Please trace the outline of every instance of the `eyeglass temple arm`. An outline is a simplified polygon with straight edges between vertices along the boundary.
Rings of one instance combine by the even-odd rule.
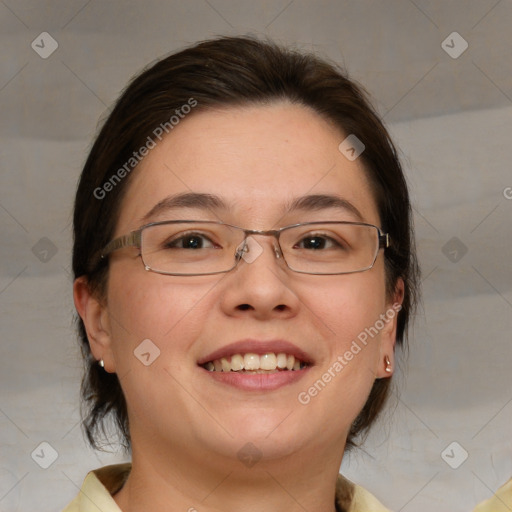
[[[390,237],[388,233],[379,233],[379,248],[386,248],[390,247],[391,243]]]
[[[101,260],[107,256],[113,252],[122,248],[131,246],[135,246],[140,247],[141,241],[141,230],[137,230],[139,231],[134,231],[127,235],[124,235],[117,238],[108,243],[104,248],[101,255]]]

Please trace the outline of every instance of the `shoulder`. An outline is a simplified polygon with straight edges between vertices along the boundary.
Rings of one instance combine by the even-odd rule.
[[[129,463],[106,466],[95,470],[88,473],[77,496],[62,512],[96,512],[100,510],[103,512],[121,512],[121,511],[112,497],[124,484],[132,467]]]
[[[392,512],[385,507],[369,492],[362,487],[351,482],[341,475],[339,475],[336,490],[336,502],[338,512]],[[477,505],[472,512],[510,512],[512,503],[512,478],[498,489],[492,497]]]
[[[379,502],[369,491],[345,478],[344,476],[340,474],[337,479],[336,492],[336,503],[338,512],[392,512]]]
[[[494,495],[489,499],[479,504],[472,512],[507,512],[511,510],[512,502],[512,478],[498,489]]]

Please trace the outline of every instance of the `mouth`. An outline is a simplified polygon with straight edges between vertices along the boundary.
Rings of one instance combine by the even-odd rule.
[[[293,355],[282,352],[276,353],[268,352],[260,355],[255,353],[236,354],[208,361],[200,366],[211,372],[229,372],[257,374],[264,374],[281,372],[286,371],[296,371],[304,369],[309,366],[309,364]]]
[[[198,361],[198,365],[204,373],[212,378],[214,382],[234,387],[246,391],[270,391],[295,382],[302,378],[314,364],[313,359],[306,353],[293,344],[283,340],[266,341],[248,340],[243,340],[228,345],[211,353]]]

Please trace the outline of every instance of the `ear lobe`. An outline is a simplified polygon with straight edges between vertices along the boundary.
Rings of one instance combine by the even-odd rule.
[[[394,352],[396,341],[398,315],[404,298],[404,282],[400,277],[397,281],[394,294],[391,301],[386,304],[386,310],[385,315],[387,320],[384,328],[382,329],[380,339],[380,358],[377,370],[377,377],[380,378],[390,377],[393,373],[395,367]]]
[[[103,360],[105,371],[115,371],[115,366],[111,348],[111,337],[109,317],[107,308],[96,295],[92,293],[86,278],[87,277],[83,276],[75,280],[73,286],[73,295],[75,307],[84,324],[90,346],[91,352],[96,360]]]

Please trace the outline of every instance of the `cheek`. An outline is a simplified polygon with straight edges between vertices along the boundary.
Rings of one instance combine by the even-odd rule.
[[[329,337],[337,351],[346,350],[346,346],[368,328],[373,326],[385,309],[385,279],[383,269],[374,268],[369,271],[360,273],[333,277],[324,283],[318,281],[318,285],[310,288],[311,306],[316,316],[321,319],[326,330],[331,333]]]
[[[146,271],[131,273],[118,269],[111,274],[109,285],[109,311],[111,322],[113,345],[117,363],[127,366],[134,365],[133,354],[142,341],[148,339],[158,347],[160,354],[164,356],[172,351],[172,358],[163,357],[159,362],[166,360],[178,360],[187,353],[199,333],[207,312],[208,292],[215,283],[202,281],[194,283],[189,280],[185,283],[175,278],[171,278]]]
[[[344,417],[353,420],[365,403],[374,381],[376,369],[380,355],[380,331],[373,330],[386,306],[384,270],[375,268],[370,271],[357,274],[339,276],[310,290],[315,290],[310,296],[310,306],[314,317],[322,319],[320,324],[327,335],[322,342],[327,345],[326,356],[313,380],[309,384],[302,397],[306,402],[310,397],[315,407],[328,409],[324,413],[336,418]]]

